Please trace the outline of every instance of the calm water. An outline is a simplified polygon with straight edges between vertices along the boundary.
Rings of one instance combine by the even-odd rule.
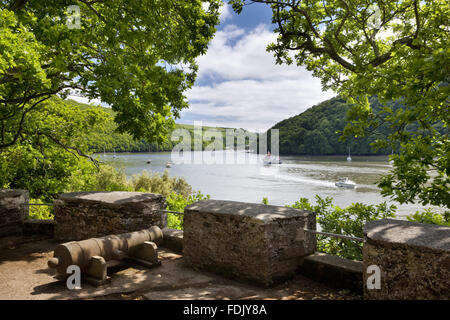
[[[171,153],[120,153],[114,158],[112,154],[100,155],[100,160],[109,163],[118,168],[123,168],[128,176],[139,173],[144,170],[160,172],[168,169],[171,176],[184,177],[194,190],[199,190],[204,194],[209,194],[213,199],[230,200],[260,203],[263,197],[269,198],[269,204],[278,205],[292,204],[302,196],[313,200],[316,193],[322,197],[330,196],[334,198],[335,205],[347,206],[354,202],[361,202],[367,204],[376,204],[389,200],[380,195],[376,183],[380,176],[388,171],[390,167],[387,156],[352,157],[353,162],[346,162],[346,156],[317,156],[313,157],[293,156],[280,157],[283,163],[279,165],[266,166],[262,165],[262,156],[251,154],[239,153],[235,156],[241,159],[243,164],[227,164],[173,164],[171,168],[166,169],[164,164],[171,159]],[[341,177],[347,177],[356,183],[357,187],[352,190],[337,188],[334,183]],[[398,206],[398,215],[403,217],[414,212],[422,207],[418,205],[399,205],[394,202],[390,202]],[[242,161],[243,157],[248,157],[246,162]],[[206,153],[197,153],[197,157]],[[152,163],[146,164],[150,158]]]

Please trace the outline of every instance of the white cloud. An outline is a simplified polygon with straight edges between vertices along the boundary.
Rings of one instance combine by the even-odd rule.
[[[282,65],[276,65],[273,55],[265,50],[267,45],[275,40],[276,36],[267,25],[261,25],[250,31],[229,24],[222,30],[217,32],[206,54],[198,58],[199,72],[196,86],[186,93],[190,104],[190,108],[182,111],[181,118],[177,122],[192,124],[193,120],[202,120],[204,125],[231,127],[239,127],[255,130],[266,130],[280,121],[298,114],[318,103],[334,96],[333,92],[322,92],[320,82],[302,67]],[[69,98],[88,104],[88,99],[72,94]],[[90,103],[106,105],[99,100],[95,100]]]
[[[226,2],[223,2],[223,3],[219,9],[220,19],[221,23],[222,23],[232,17],[232,12],[233,12],[230,5]],[[203,2],[205,3],[202,3],[203,10],[208,11],[209,9],[209,3],[207,2]]]
[[[248,129],[267,129],[279,121],[298,114],[315,104],[334,96],[333,92],[322,92],[319,80],[312,77],[311,73],[300,67],[283,65],[276,65],[272,54],[266,51],[266,46],[277,38],[266,25],[261,25],[249,32],[232,25],[228,25],[222,30],[218,32],[209,47],[207,54],[198,59],[199,69],[198,84],[186,94],[190,102],[190,108],[182,112],[181,122],[188,122],[182,119],[202,119],[204,125],[235,127],[242,127]]]
[[[232,11],[231,6],[227,3],[224,2],[222,6],[219,8],[220,18],[220,19],[222,23],[232,17]]]

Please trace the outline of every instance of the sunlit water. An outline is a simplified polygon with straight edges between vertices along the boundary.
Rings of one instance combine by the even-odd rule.
[[[235,161],[223,161],[227,164],[172,164],[172,168],[166,169],[166,162],[171,160],[171,153],[122,153],[114,155],[110,154],[99,154],[100,160],[109,163],[118,168],[123,168],[128,176],[139,173],[144,170],[160,172],[168,170],[171,176],[184,177],[194,190],[199,190],[204,194],[209,194],[212,199],[229,200],[260,203],[264,196],[268,198],[269,204],[278,205],[292,204],[302,196],[314,201],[315,195],[334,197],[334,204],[344,207],[356,202],[367,204],[378,204],[384,201],[394,204],[398,207],[397,213],[399,217],[404,217],[424,207],[415,204],[401,205],[381,196],[376,184],[381,175],[387,172],[391,167],[386,156],[353,156],[351,162],[347,162],[346,156],[290,156],[280,157],[283,163],[279,165],[264,166],[262,160],[263,156],[241,152],[234,155]],[[357,184],[355,189],[344,189],[336,187],[334,183],[344,176]],[[230,157],[230,150],[219,156]],[[206,153],[196,153],[196,158]],[[151,164],[147,164],[147,160],[151,160]],[[236,163],[241,160],[241,164]]]

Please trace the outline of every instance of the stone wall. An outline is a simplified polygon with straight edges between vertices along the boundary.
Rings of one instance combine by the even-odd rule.
[[[367,278],[372,275],[364,271],[364,298],[372,299],[450,299],[450,227],[416,223],[405,221],[386,219],[367,223],[365,227],[365,240],[363,251],[364,270],[373,265],[379,266],[381,272],[380,283],[382,288],[368,290],[367,285]]]
[[[19,234],[22,232],[22,222],[28,217],[29,213],[29,207],[24,205],[24,204],[29,202],[29,195],[28,191],[24,190],[0,190],[0,237]]]
[[[65,241],[80,240],[95,237],[141,230],[156,225],[162,228],[166,227],[167,221],[167,217],[166,213],[156,211],[166,209],[165,197],[161,195],[136,192],[79,192],[60,195],[54,202],[55,226],[54,232],[56,240]]]
[[[316,225],[315,214],[291,208],[229,201],[206,200],[195,203],[185,208],[184,224],[183,253],[186,263],[195,268],[210,270],[232,278],[268,286],[275,284],[293,276],[301,262],[301,258],[316,251],[316,237],[312,234],[306,234],[303,229],[315,229]]]
[[[37,235],[46,236],[50,238],[54,238],[54,220],[27,219],[23,223],[23,235],[26,236],[33,236]]]

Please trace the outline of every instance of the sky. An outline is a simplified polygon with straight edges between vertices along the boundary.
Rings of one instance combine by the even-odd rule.
[[[186,93],[191,108],[183,110],[181,117],[177,122],[191,124],[195,121],[202,121],[203,125],[226,127],[243,128],[249,130],[264,130],[268,129],[280,121],[301,113],[310,107],[334,96],[333,92],[322,92],[320,80],[314,77],[305,68],[294,65],[276,65],[274,55],[266,51],[267,45],[275,40],[277,36],[273,31],[271,23],[272,12],[269,6],[256,3],[245,7],[240,15],[236,14],[226,2],[221,9],[221,24],[205,55],[198,58],[199,72],[195,86]]]
[[[254,131],[267,130],[278,122],[301,113],[310,107],[334,96],[333,91],[322,92],[319,79],[312,77],[311,72],[295,65],[276,65],[274,55],[266,51],[267,45],[276,39],[276,34],[272,32],[271,18],[272,14],[269,6],[262,4],[253,4],[245,7],[240,15],[236,14],[226,2],[221,8],[221,22],[206,54],[198,58],[199,70],[196,82],[193,88],[185,92],[190,105],[189,109],[184,109],[176,123],[192,124],[196,121],[202,121],[202,125],[209,126],[240,128]],[[71,96],[70,98],[87,103],[86,99]]]

